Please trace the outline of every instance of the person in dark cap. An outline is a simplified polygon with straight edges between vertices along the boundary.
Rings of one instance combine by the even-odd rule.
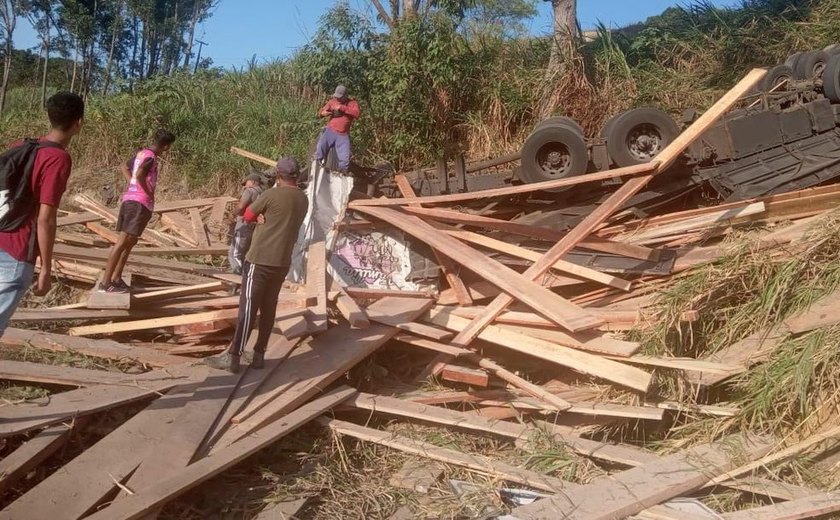
[[[250,173],[242,182],[243,189],[240,198],[239,204],[236,211],[233,232],[229,249],[228,259],[231,269],[234,274],[241,274],[246,254],[250,246],[252,235],[254,230],[255,224],[245,221],[243,218],[245,211],[259,196],[262,192],[262,176],[258,173]]]
[[[331,148],[335,148],[338,159],[338,171],[346,172],[350,164],[351,152],[350,129],[354,120],[360,117],[360,108],[358,102],[349,98],[348,90],[344,85],[339,85],[332,96],[319,112],[319,117],[325,117],[330,118],[319,138],[316,148],[316,159],[321,162],[325,160]]]
[[[243,221],[257,223],[243,267],[238,319],[234,337],[228,350],[224,354],[205,358],[205,362],[212,367],[237,373],[240,368],[241,358],[259,312],[258,338],[255,344],[251,368],[264,368],[264,355],[274,324],[280,290],[290,268],[292,252],[308,208],[307,196],[296,186],[300,170],[297,160],[290,157],[283,157],[276,163],[276,185],[262,193],[251,205],[244,210]]]

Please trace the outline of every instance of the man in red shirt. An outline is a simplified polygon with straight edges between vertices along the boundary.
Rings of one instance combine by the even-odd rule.
[[[319,138],[316,148],[316,159],[321,162],[325,160],[329,153],[330,148],[335,148],[338,159],[338,170],[346,173],[350,163],[351,154],[350,129],[354,120],[360,117],[360,108],[358,102],[349,98],[347,88],[339,84],[332,97],[322,108],[319,112],[319,117],[325,117],[330,118]]]
[[[66,149],[74,136],[80,132],[84,113],[84,100],[74,93],[60,92],[48,99],[46,107],[51,129],[47,134],[39,139],[41,143],[36,152],[31,178],[32,193],[37,206],[30,219],[17,229],[9,232],[0,232],[0,337],[5,330],[21,299],[32,283],[36,259],[40,257],[40,273],[32,294],[44,296],[50,290],[53,247],[55,241],[57,212],[70,175],[72,164],[71,158]],[[13,146],[21,146],[22,141]]]

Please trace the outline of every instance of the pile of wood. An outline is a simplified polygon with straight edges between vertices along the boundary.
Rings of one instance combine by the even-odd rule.
[[[116,360],[129,360],[152,369],[135,375],[24,362],[2,362],[0,380],[77,387],[37,400],[0,406],[0,437],[16,445],[0,462],[0,491],[14,490],[0,518],[155,518],[165,504],[312,420],[337,433],[540,491],[546,498],[512,508],[509,519],[696,518],[760,519],[808,518],[840,510],[840,495],[792,485],[762,476],[763,469],[785,461],[840,433],[832,430],[783,448],[780,440],[739,435],[665,456],[634,446],[594,441],[575,427],[637,422],[663,424],[679,413],[731,418],[738,410],[726,402],[692,405],[653,398],[648,393],[657,370],[680,373],[697,387],[711,387],[745,371],[767,355],[767,346],[787,336],[840,322],[834,309],[840,294],[831,294],[799,315],[704,359],[644,356],[621,332],[650,325],[656,294],[690,270],[719,259],[728,251],[719,241],[740,226],[786,222],[754,239],[752,249],[770,251],[793,247],[822,213],[840,205],[840,187],[828,186],[729,205],[685,210],[642,218],[625,203],[665,169],[762,77],[763,71],[752,72],[650,163],[576,178],[481,192],[417,198],[404,178],[396,177],[404,199],[356,199],[339,227],[394,227],[430,247],[448,287],[436,294],[341,287],[327,275],[327,249],[321,240],[308,245],[305,285],[283,291],[264,369],[235,375],[206,368],[194,356],[220,351],[228,342],[239,299],[226,293],[236,279],[207,264],[153,257],[183,255],[198,257],[225,253],[220,227],[229,198],[160,205],[160,226],[149,230],[131,262],[132,296],[109,296],[59,308],[18,311],[16,321],[103,321],[70,327],[67,335],[19,329],[9,329],[2,343]],[[608,476],[580,485],[495,459],[443,448],[378,427],[351,421],[358,413],[421,422],[525,445],[539,435],[549,435],[575,453],[599,463]],[[491,214],[489,201],[507,200],[513,195],[604,180],[623,179],[624,183],[571,229],[561,230]],[[87,213],[66,215],[62,224],[84,225],[97,236],[61,230],[56,262],[62,277],[94,284],[113,232],[98,221],[113,221],[114,211],[85,198],[78,201]],[[50,458],[90,416],[139,404],[146,408],[42,480],[28,478],[32,469]],[[397,386],[364,394],[340,381],[355,366],[385,347],[416,353]],[[670,499],[712,493],[722,488],[770,498],[770,506],[709,517],[679,509]],[[633,404],[606,400],[591,382],[614,387],[617,394],[634,396]],[[449,389],[427,390],[424,384],[431,376]],[[680,317],[690,323],[700,316],[689,310]],[[486,211],[464,209],[477,200]],[[103,334],[113,339],[78,338]]]

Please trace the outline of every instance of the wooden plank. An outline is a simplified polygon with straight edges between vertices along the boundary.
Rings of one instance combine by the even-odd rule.
[[[307,498],[301,498],[301,499],[286,501],[270,504],[257,515],[253,520],[300,520],[296,515],[304,506],[309,499]]]
[[[458,276],[456,266],[450,258],[433,249],[436,260],[449,285],[454,291],[460,305],[468,306],[473,304],[469,292],[462,279]],[[403,174],[394,175],[394,179],[402,196],[407,199],[416,198],[416,193],[407,178]],[[413,206],[419,207],[421,205],[418,204]]]
[[[326,248],[324,240],[321,240],[316,242],[312,242],[309,246],[306,265],[306,290],[309,295],[317,298],[317,304],[308,310],[307,317],[313,325],[315,331],[324,331],[328,329],[326,275]]]
[[[255,397],[245,409],[229,420],[234,424],[239,424],[251,417],[258,411],[271,401],[275,400],[300,381],[296,377],[285,383]]]
[[[597,377],[637,390],[646,392],[651,382],[651,376],[647,372],[580,351],[569,348],[537,338],[529,337],[491,325],[478,335],[480,339],[526,354],[571,368],[579,372]],[[430,322],[457,331],[462,330],[468,325],[469,320],[434,309],[430,314]]]
[[[116,360],[131,361],[156,367],[164,367],[181,364],[187,361],[183,358],[165,354],[150,348],[128,346],[109,340],[93,340],[62,335],[14,328],[7,328],[1,342],[5,345],[22,346],[30,346],[38,349],[62,352],[71,352],[88,356]]]
[[[572,348],[618,358],[624,358],[634,355],[641,347],[640,343],[612,338],[599,333],[579,333],[572,335],[566,334],[561,331],[536,327],[528,327],[512,325],[498,325],[503,329],[548,341]]]
[[[141,310],[119,310],[100,310],[83,308],[71,309],[30,309],[18,308],[10,320],[14,322],[39,322],[84,320],[89,321],[96,321],[120,319],[131,319],[152,318],[172,313],[173,312],[162,309],[156,311],[151,309]]]
[[[211,453],[246,436],[305,402],[331,383],[341,377],[351,368],[374,352],[397,334],[399,329],[373,323],[368,329],[352,329],[347,325],[336,326],[317,336],[307,345],[300,346],[272,375],[270,381],[277,381],[269,388],[297,378],[301,381],[282,394],[282,399],[271,402],[244,422],[233,426],[219,439]],[[394,314],[409,320],[417,318],[433,304],[430,300],[386,298],[371,305],[368,309],[390,309]]]
[[[209,247],[211,244],[202,218],[197,208],[190,208],[189,213],[193,232],[199,247]]]
[[[273,333],[270,337],[265,356],[265,368],[260,370],[248,368],[243,375],[237,387],[211,431],[197,451],[197,456],[202,457],[208,454],[211,447],[217,443],[221,436],[231,424],[232,418],[243,410],[252,400],[270,390],[262,387],[264,383],[290,355],[298,345],[298,342],[285,337],[281,334]],[[252,341],[257,341],[255,336]],[[279,323],[287,323],[283,321]]]
[[[79,213],[71,214],[60,217],[57,218],[57,226],[60,227],[64,226],[85,224],[91,222],[96,222],[102,220],[102,216],[86,211]]]
[[[725,520],[796,520],[808,518],[814,518],[840,511],[840,491],[825,493],[818,493],[813,496],[782,503],[722,514],[721,517]]]
[[[103,370],[85,369],[65,366],[7,360],[3,360],[0,366],[0,379],[13,381],[71,386],[90,386],[103,384],[110,385],[135,385],[139,379],[137,374],[128,374]]]
[[[441,379],[452,382],[456,382],[486,388],[489,383],[489,377],[486,371],[478,369],[473,369],[451,364],[446,364],[440,372]]]
[[[254,153],[247,151],[237,147],[231,147],[230,152],[262,164],[273,167],[276,166],[276,160],[272,160]]]
[[[36,468],[69,440],[73,428],[65,425],[60,425],[42,431],[0,460],[0,496],[18,481],[26,477],[27,473]]]
[[[590,484],[514,509],[511,515],[520,520],[553,519],[558,518],[596,520],[608,520],[630,516],[674,497],[685,494],[700,488],[708,481],[710,475],[718,475],[737,465],[737,454],[732,451],[738,449],[749,457],[759,457],[770,450],[770,444],[733,437],[715,444],[700,445],[676,454],[662,458],[658,461],[600,479]]]
[[[440,204],[512,195],[552,189],[563,187],[624,177],[628,177],[646,174],[653,170],[653,166],[647,163],[638,165],[562,179],[473,192],[423,197],[419,197],[414,200],[410,200],[395,198],[387,198],[356,200],[350,203],[349,208],[356,209],[363,206],[400,206],[412,203],[427,204]]]
[[[540,387],[518,376],[494,362],[471,351],[404,334],[395,336],[395,340],[411,345],[436,351],[452,358],[461,358],[471,362],[488,371],[493,375],[530,395],[547,403],[558,410],[566,410],[571,408],[571,404]],[[446,363],[440,359],[439,362]]]
[[[224,309],[220,310],[177,316],[156,318],[100,325],[81,326],[69,329],[69,334],[75,336],[85,336],[99,334],[111,334],[119,332],[123,332],[171,327],[182,325],[236,319],[239,309]],[[279,319],[297,316],[304,314],[306,310],[300,309],[284,310],[276,316]]]
[[[407,321],[398,316],[395,316],[386,309],[373,308],[368,310],[368,316],[370,320],[397,328],[403,331],[417,335],[427,337],[439,341],[445,341],[452,338],[454,334],[447,330],[411,321]]]
[[[187,210],[194,207],[198,208],[211,206],[215,204],[219,201],[224,201],[227,203],[236,202],[237,199],[230,197],[213,197],[215,198],[194,199],[179,201],[160,202],[155,204],[155,213],[161,213],[170,212],[183,210]]]
[[[174,390],[155,401],[104,438],[83,452],[0,512],[0,520],[36,519],[79,519],[114,490],[117,482],[122,482],[139,464],[158,440],[165,438],[167,426],[175,420],[191,395],[188,389],[180,392]]]
[[[87,305],[88,309],[102,309],[106,310],[113,309],[120,309],[124,310],[130,308],[131,298],[131,291],[132,277],[131,273],[125,273],[122,278],[129,287],[128,292],[122,293],[112,293],[102,292],[98,290],[97,286],[102,283],[102,274],[100,274],[97,284],[88,294]]]
[[[417,440],[394,433],[360,426],[348,422],[322,417],[318,421],[337,433],[388,447],[400,451],[433,460],[462,467],[500,479],[551,492],[569,491],[577,485],[556,478],[513,466],[482,456],[463,453],[452,449],[441,448],[429,443]]]
[[[175,247],[139,247],[132,249],[132,255],[142,255],[181,256],[203,256],[207,255],[214,256],[225,256],[228,252],[228,246],[212,245],[208,247],[185,247],[181,246]]]
[[[347,293],[343,288],[339,288],[339,293],[335,303],[337,308],[348,322],[352,328],[367,328],[371,325],[367,315]]]
[[[119,406],[152,398],[161,392],[176,386],[178,382],[171,380],[165,381],[145,382],[136,386],[114,385],[101,385],[73,390],[49,396],[45,403],[38,400],[30,400],[23,403],[0,408],[0,438],[8,437],[41,428],[77,417],[87,415]]]
[[[446,230],[449,235],[465,241],[519,258],[531,261],[537,261],[541,257],[540,253],[523,248],[510,243],[468,231],[452,230]],[[593,281],[628,292],[632,287],[632,283],[617,277],[563,260],[558,260],[552,267],[558,271],[587,280]]]
[[[201,244],[196,236],[191,220],[176,212],[161,213],[161,222],[171,231],[186,241],[190,247],[199,247]]]
[[[95,222],[89,222],[84,224],[86,228],[111,244],[117,243],[119,239],[119,233],[106,228],[103,226]]]
[[[409,291],[386,289],[375,289],[351,287],[345,287],[344,290],[352,297],[358,299],[378,299],[390,297],[405,298],[411,298],[424,299],[435,298],[436,294],[430,291]]]
[[[155,484],[139,491],[135,494],[88,517],[88,520],[102,520],[118,518],[125,520],[132,520],[141,518],[146,514],[243,460],[253,454],[274,443],[279,439],[348,398],[353,392],[352,388],[342,387],[303,406],[265,427],[258,436],[249,437],[219,452],[213,456],[196,461],[185,468],[160,480]]]
[[[202,382],[197,385],[191,399],[182,408],[178,417],[168,428],[168,434],[154,446],[125,484],[128,489],[145,489],[160,481],[161,476],[171,474],[186,467],[193,460],[194,455],[233,393],[240,379],[240,375],[214,371]],[[115,503],[121,502],[127,495],[124,491],[116,498]],[[154,512],[146,516],[146,520],[154,520],[158,514]]]
[[[629,180],[601,204],[525,272],[524,277],[532,281],[543,275],[556,262],[594,231],[608,218],[646,185],[655,175],[668,168],[692,143],[709,128],[766,74],[766,70],[754,69],[742,80],[664,149],[653,162],[655,168],[652,173]],[[501,294],[488,307],[485,314],[474,320],[457,335],[453,343],[460,345],[466,345],[479,335],[480,331],[489,324],[515,300],[509,294]]]
[[[600,325],[600,320],[588,315],[585,311],[507,267],[493,260],[455,239],[439,232],[427,223],[416,217],[403,215],[396,211],[383,208],[365,207],[360,209],[403,230],[407,233],[427,243],[495,285],[515,297],[547,318],[571,331],[587,330]]]
[[[745,204],[740,207],[721,210],[705,215],[674,222],[653,228],[646,228],[619,237],[619,239],[634,243],[643,243],[647,240],[684,233],[691,231],[721,226],[730,226],[734,220],[753,215],[765,213],[765,206],[763,201],[751,204]]]
[[[133,302],[140,303],[148,303],[164,301],[173,298],[204,294],[225,290],[228,285],[221,281],[214,281],[207,283],[189,286],[177,287],[170,288],[154,291],[145,292],[132,295]]]
[[[196,263],[145,257],[134,258],[133,256],[129,258],[128,265],[137,268],[159,268],[170,272],[175,271],[196,277],[196,275],[210,276],[220,273],[219,269]],[[56,244],[54,250],[55,256],[60,259],[75,260],[81,260],[98,264],[104,263],[108,256],[108,250],[76,247],[63,244]],[[187,276],[178,276],[183,279]]]

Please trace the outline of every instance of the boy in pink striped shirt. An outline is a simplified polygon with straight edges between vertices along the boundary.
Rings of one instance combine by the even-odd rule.
[[[106,264],[105,272],[98,287],[99,292],[120,293],[128,292],[129,288],[122,278],[122,274],[130,253],[151,219],[154,208],[154,196],[158,178],[158,157],[169,150],[175,139],[174,133],[161,129],[156,132],[151,145],[138,151],[133,159],[122,167],[122,172],[128,182],[128,186],[122,197],[122,202],[116,226],[119,236],[117,242],[112,249]]]

